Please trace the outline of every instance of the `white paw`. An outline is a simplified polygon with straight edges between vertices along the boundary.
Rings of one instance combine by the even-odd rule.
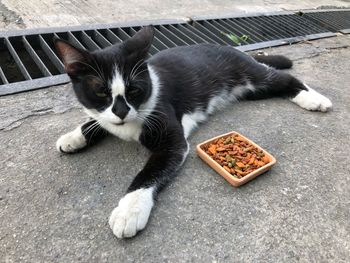
[[[152,208],[154,204],[153,195],[153,187],[136,190],[127,194],[120,200],[118,206],[113,210],[109,219],[109,224],[114,234],[119,238],[127,237],[131,237],[135,236],[138,231],[144,229],[148,221],[150,214]]]
[[[86,140],[82,133],[81,128],[80,126],[73,131],[61,136],[57,141],[56,143],[56,147],[59,152],[63,152],[68,153],[74,152],[86,146]]]
[[[325,112],[329,111],[332,107],[332,102],[326,97],[317,92],[309,87],[305,84],[304,85],[308,88],[307,92],[306,90],[301,91],[297,96],[290,100],[305,109],[312,111],[320,111]]]

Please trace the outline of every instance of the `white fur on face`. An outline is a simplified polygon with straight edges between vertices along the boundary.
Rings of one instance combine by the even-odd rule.
[[[118,124],[122,122],[129,122],[135,120],[137,116],[137,112],[133,106],[128,103],[125,97],[125,82],[120,72],[116,66],[114,75],[110,85],[113,101],[111,105],[101,113],[99,113],[99,118],[104,120],[106,122],[110,122],[113,124]],[[112,109],[115,102],[115,100],[117,96],[122,96],[130,109],[128,113],[123,120],[122,120],[112,112]]]
[[[118,95],[125,96],[125,83],[121,73],[119,71],[117,67],[115,67],[115,72],[113,78],[111,82],[111,89],[113,97],[115,97]]]
[[[148,221],[150,214],[152,208],[154,204],[153,194],[154,188],[150,187],[151,188],[142,188],[129,193],[124,196],[119,202],[118,206],[113,210],[109,219],[109,224],[113,232],[118,238],[129,237],[135,236],[138,231],[144,229]]]
[[[128,114],[124,120],[126,124],[122,125],[115,125],[121,122],[120,118],[115,115],[111,110],[113,106],[109,106],[105,111],[101,113],[96,110],[90,109],[85,109],[85,111],[89,116],[98,121],[101,126],[112,134],[122,139],[127,141],[134,140],[138,141],[140,135],[142,131],[142,127],[143,121],[137,117],[138,114],[145,117],[151,113],[158,103],[158,99],[160,90],[160,82],[157,74],[154,69],[150,66],[148,66],[150,76],[152,84],[152,91],[151,95],[147,101],[140,106],[140,114],[129,104],[130,110]],[[118,94],[125,94],[125,85],[120,73],[116,70],[115,76],[113,79],[111,86],[113,97],[113,101]]]
[[[332,102],[326,97],[317,92],[308,86],[309,85],[303,84],[307,88],[307,92],[306,90],[302,90],[298,95],[291,99],[290,100],[298,105],[303,108],[312,111],[319,111],[326,112],[332,108]]]
[[[113,100],[110,106],[107,108],[102,112],[93,111],[94,116],[89,115],[94,118],[98,118],[100,120],[104,122],[109,122],[112,124],[118,124],[122,122],[129,122],[135,120],[137,116],[137,112],[132,105],[130,105],[127,101],[125,97],[125,82],[122,76],[117,67],[116,66],[114,75],[110,85],[112,98]],[[129,107],[130,109],[128,113],[122,121],[117,115],[115,115],[112,111],[112,109],[115,102],[115,100],[117,96],[122,96]],[[92,112],[91,110],[86,111],[88,112]]]

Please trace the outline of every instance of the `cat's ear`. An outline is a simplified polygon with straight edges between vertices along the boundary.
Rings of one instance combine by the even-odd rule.
[[[144,59],[147,55],[150,48],[151,47],[154,36],[154,30],[153,26],[145,26],[137,32],[134,36],[127,40],[123,43],[125,49],[127,53],[128,58],[132,60],[137,60]]]
[[[57,38],[54,39],[54,44],[59,56],[63,61],[63,63],[65,67],[65,71],[66,71],[68,75],[73,76],[78,75],[85,71],[88,67],[89,59],[90,55],[87,51],[77,48],[65,41],[61,39]]]

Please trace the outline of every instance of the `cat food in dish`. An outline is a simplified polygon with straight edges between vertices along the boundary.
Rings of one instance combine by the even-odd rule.
[[[200,157],[206,162],[229,182],[234,185],[237,186],[241,185],[249,181],[271,168],[276,162],[275,158],[253,142],[240,134],[236,132],[232,132],[219,136],[202,143],[197,146],[197,151]]]

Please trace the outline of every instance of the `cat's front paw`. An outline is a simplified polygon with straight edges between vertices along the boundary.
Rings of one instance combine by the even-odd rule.
[[[61,136],[57,141],[56,143],[56,147],[59,152],[68,153],[76,152],[78,150],[86,146],[87,145],[86,140],[83,134],[82,135],[81,127],[78,127],[73,131]]]
[[[151,210],[154,204],[153,193],[153,187],[148,188],[143,188],[129,193],[124,196],[119,202],[118,206],[113,210],[109,219],[109,224],[113,232],[118,238],[131,237],[135,236],[137,232],[145,228],[149,218]]]

